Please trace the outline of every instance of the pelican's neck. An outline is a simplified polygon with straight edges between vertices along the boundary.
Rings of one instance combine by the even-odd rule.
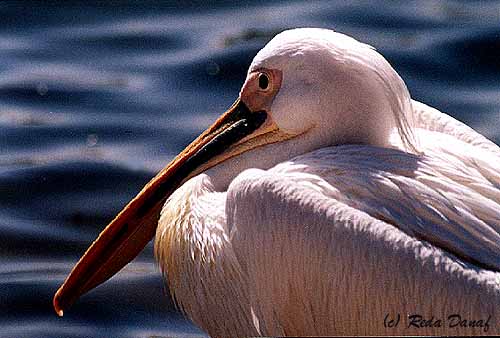
[[[183,312],[187,314],[191,320],[214,337],[236,337],[238,333],[245,332],[252,336],[259,336],[251,318],[247,287],[241,269],[230,244],[225,215],[225,194],[215,192],[209,176],[202,174],[190,179],[172,194],[162,209],[155,240],[155,252],[158,263],[167,280],[172,296]]]
[[[266,170],[282,162],[293,159],[295,157],[325,146],[333,145],[328,143],[323,143],[312,133],[305,133],[293,138],[280,142],[264,145],[250,150],[220,163],[204,172],[208,178],[214,191],[226,191],[233,179],[239,174],[247,169],[254,168]]]
[[[227,240],[227,234],[225,214],[225,197],[222,193],[216,192],[209,176],[205,174],[200,174],[188,180],[170,196],[163,207],[160,217],[157,232],[157,236],[166,240],[167,242],[186,241],[186,247],[190,247],[190,254],[195,261],[199,254],[204,259],[213,260],[213,255],[217,250],[217,245],[223,245]],[[158,250],[164,245],[163,240],[157,240],[155,244]]]

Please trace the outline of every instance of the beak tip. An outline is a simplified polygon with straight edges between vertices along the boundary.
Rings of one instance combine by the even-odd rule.
[[[55,311],[59,317],[63,317],[64,313],[63,309],[60,303],[60,288],[56,293],[53,299],[53,306]]]

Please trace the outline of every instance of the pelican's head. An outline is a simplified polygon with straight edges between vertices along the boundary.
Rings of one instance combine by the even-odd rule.
[[[54,297],[54,306],[59,315],[82,294],[108,279],[135,257],[154,236],[161,207],[172,193],[188,179],[211,168],[220,167],[230,159],[241,157],[278,143],[294,141],[300,145],[297,149],[304,152],[324,146],[349,143],[361,143],[382,146],[389,146],[389,136],[392,130],[398,131],[404,146],[412,147],[406,114],[410,111],[410,97],[402,80],[382,56],[369,46],[344,35],[323,29],[296,29],[283,32],[270,41],[256,56],[250,67],[239,97],[230,109],[194,141],[155,177],[143,189],[104,230],[80,260]],[[254,160],[240,169],[258,162]]]
[[[395,130],[408,150],[414,150],[408,120],[411,109],[410,95],[403,81],[386,60],[370,46],[345,35],[327,29],[309,28],[303,28],[284,31],[272,39],[255,57],[249,69],[247,77],[240,94],[241,100],[253,111],[263,110],[267,112],[269,121],[275,124],[279,131],[288,135],[299,135],[306,132],[312,134],[308,139],[312,150],[322,146],[345,144],[367,144],[388,147],[390,134]]]

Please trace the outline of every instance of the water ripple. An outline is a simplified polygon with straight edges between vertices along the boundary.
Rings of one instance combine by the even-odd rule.
[[[308,26],[332,28],[374,45],[393,65],[405,80],[414,98],[430,104],[466,122],[498,143],[500,139],[500,62],[497,54],[500,49],[500,3],[496,1],[395,1],[390,3],[378,1],[350,3],[342,1],[258,1],[250,5],[243,1],[209,3],[204,1],[184,2],[177,1],[151,2],[121,1],[119,7],[110,2],[71,2],[55,4],[5,2],[0,4],[0,210],[0,337],[195,337],[204,336],[175,310],[153,261],[151,243],[141,255],[110,281],[85,296],[61,319],[56,317],[51,307],[52,295],[75,262],[102,228],[152,176],[232,103],[237,96],[248,66],[256,52],[276,33],[286,28]]]

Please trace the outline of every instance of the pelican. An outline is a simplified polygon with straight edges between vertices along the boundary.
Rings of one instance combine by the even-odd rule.
[[[85,253],[54,296],[53,305],[59,315],[85,293],[108,279],[134,258],[155,235],[155,254],[174,300],[190,320],[213,337],[344,335],[498,334],[498,312],[500,300],[500,147],[459,121],[411,98],[404,81],[377,50],[348,36],[327,29],[303,28],[284,31],[273,38],[254,58],[235,104],[153,178],[102,232]]]

